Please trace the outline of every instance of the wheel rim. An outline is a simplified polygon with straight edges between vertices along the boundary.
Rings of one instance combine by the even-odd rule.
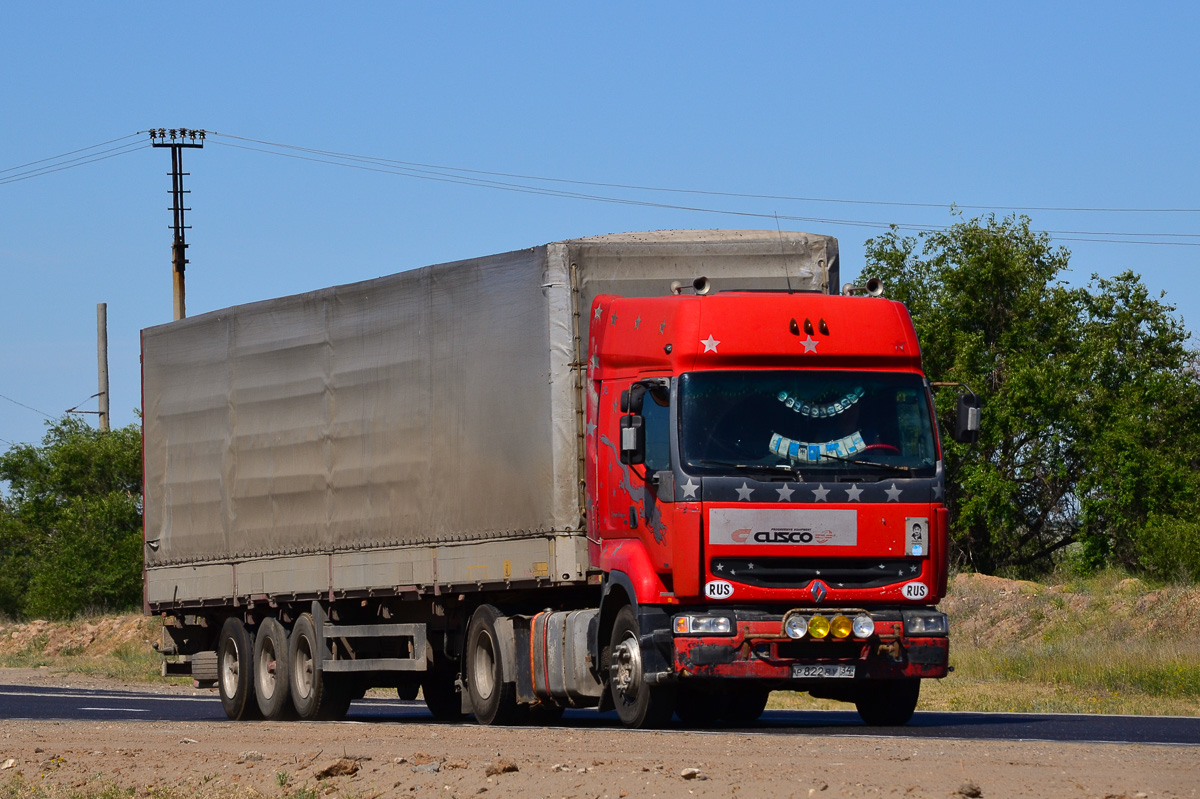
[[[298,642],[295,660],[293,666],[293,689],[295,693],[304,698],[311,696],[313,684],[313,659],[311,651],[308,645],[308,639],[302,636]]]
[[[495,688],[495,651],[491,636],[486,632],[481,632],[477,639],[474,649],[472,675],[474,684],[473,689],[480,699],[485,700],[490,698]]]
[[[268,638],[263,644],[262,655],[256,665],[258,673],[258,691],[265,700],[271,699],[275,691],[277,659],[273,644]]]
[[[231,639],[226,641],[222,652],[221,667],[221,683],[225,696],[231,698],[237,696],[240,671],[240,660],[238,648],[236,642]]]
[[[640,693],[643,683],[643,673],[640,647],[636,638],[632,636],[628,636],[613,648],[610,671],[610,678],[619,696],[630,702],[634,701]]]

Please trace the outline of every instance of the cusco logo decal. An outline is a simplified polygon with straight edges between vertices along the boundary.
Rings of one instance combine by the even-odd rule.
[[[732,583],[722,580],[714,580],[706,583],[705,588],[705,596],[710,599],[727,599],[732,597],[734,592],[734,587]]]
[[[774,509],[714,508],[709,512],[708,543],[715,545],[730,545],[835,546],[852,547],[857,545],[857,510],[831,509],[778,510]]]

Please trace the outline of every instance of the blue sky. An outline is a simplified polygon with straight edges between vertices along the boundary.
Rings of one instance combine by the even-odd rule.
[[[5,3],[0,11],[0,213],[0,443],[39,441],[46,421],[96,392],[95,306],[108,302],[113,422],[127,425],[140,402],[138,330],[171,319],[169,152],[145,148],[86,165],[20,180],[23,164],[154,128],[180,126],[218,131],[203,150],[184,153],[190,206],[188,308],[191,314],[440,262],[581,236],[633,230],[690,227],[775,228],[774,213],[784,228],[838,236],[845,279],[857,274],[872,223],[936,227],[953,222],[947,205],[1148,209],[1199,209],[1200,13],[1193,4],[1029,3],[949,4],[683,3],[523,4],[279,3],[137,4],[133,3]],[[1200,214],[1029,210],[1035,228],[1061,232],[1054,238],[1072,251],[1072,280],[1134,268],[1199,331]],[[582,181],[775,196],[854,200],[842,203],[650,192],[516,181],[612,197],[765,215],[756,217],[542,196],[336,166],[250,150],[245,139],[441,166]],[[1107,243],[1113,233],[1178,234],[1123,238],[1189,245]],[[939,203],[942,208],[860,203]]]

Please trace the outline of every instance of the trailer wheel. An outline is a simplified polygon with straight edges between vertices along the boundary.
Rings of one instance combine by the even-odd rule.
[[[516,720],[518,708],[514,684],[504,682],[502,664],[503,652],[496,626],[501,613],[492,605],[482,605],[474,613],[468,626],[464,656],[466,686],[476,720],[484,725],[509,724]]]
[[[288,648],[290,691],[293,707],[300,718],[305,720],[334,719],[344,716],[350,704],[350,698],[348,692],[325,675],[320,669],[316,633],[311,614],[305,613],[299,617],[292,631]]]
[[[912,718],[919,698],[920,679],[904,679],[900,680],[875,681],[866,683],[860,688],[855,700],[856,708],[862,720],[869,726],[903,726]]]
[[[651,728],[664,726],[675,712],[676,689],[674,685],[650,685],[645,678],[639,640],[639,627],[632,606],[625,605],[616,615],[612,632],[609,680],[609,689],[620,720],[628,728]]]
[[[256,719],[261,717],[254,693],[253,674],[253,646],[251,636],[240,619],[230,618],[223,623],[218,640],[218,687],[223,709],[230,720]]]
[[[289,699],[289,680],[288,635],[282,624],[276,618],[268,618],[263,621],[255,638],[254,653],[254,687],[258,706],[264,717],[270,720],[276,720],[285,717],[292,709]]]

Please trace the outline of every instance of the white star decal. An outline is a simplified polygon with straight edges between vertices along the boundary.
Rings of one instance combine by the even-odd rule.
[[[804,353],[816,353],[816,349],[818,341],[813,339],[810,334],[805,340],[801,342],[804,348]]]
[[[694,484],[691,478],[689,477],[688,482],[682,485],[681,487],[684,499],[696,499],[696,490],[700,487],[698,484]]]
[[[932,491],[934,499],[940,499],[942,494],[942,484],[934,482]]]
[[[594,313],[594,317],[596,320],[600,320],[603,310],[602,306],[597,306]]]
[[[829,490],[823,488],[823,484],[819,484],[818,488],[813,490],[814,497],[814,501],[821,501],[819,502],[827,501],[827,495]]]
[[[634,326],[636,330],[640,328],[641,316],[639,315],[635,320]]]
[[[717,353],[717,347],[721,342],[715,339],[711,333],[707,340],[701,340],[701,343],[705,346],[703,352],[710,352]]]
[[[863,491],[856,486],[858,485],[853,483],[851,487],[846,489],[847,495],[847,501],[861,501],[860,496]]]
[[[779,502],[791,502],[791,497],[794,491],[788,487],[786,482],[782,488],[777,489],[777,493],[779,494]]]
[[[888,497],[888,502],[894,501],[898,502],[901,494],[902,490],[897,488],[894,482],[889,489],[885,491]]]
[[[738,488],[737,490],[739,501],[749,501],[754,489],[749,488],[746,482],[744,480],[742,487]]]

